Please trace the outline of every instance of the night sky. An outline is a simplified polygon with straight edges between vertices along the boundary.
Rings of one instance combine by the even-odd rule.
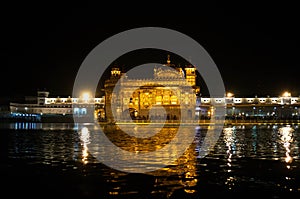
[[[3,7],[1,14],[1,55],[2,61],[0,86],[2,99],[13,98],[28,95],[35,95],[38,89],[47,89],[52,96],[66,96],[71,95],[76,74],[82,62],[91,50],[104,40],[120,32],[133,28],[152,26],[170,28],[181,32],[198,41],[210,55],[218,67],[223,78],[226,90],[233,92],[237,96],[279,96],[284,90],[289,90],[293,96],[300,96],[299,59],[299,13],[296,5],[285,5],[279,4],[274,6],[244,5],[237,9],[229,5],[220,5],[212,7],[200,7],[194,10],[176,10],[169,8],[164,8],[170,10],[129,12],[122,14],[112,8],[105,13],[99,7],[82,5],[61,7],[53,6],[42,6],[38,9],[27,4],[23,5]],[[165,62],[167,53],[157,53],[147,54],[118,60],[115,62],[126,69],[130,65],[151,61]],[[136,61],[130,59],[138,57]],[[203,95],[207,94],[203,89]]]

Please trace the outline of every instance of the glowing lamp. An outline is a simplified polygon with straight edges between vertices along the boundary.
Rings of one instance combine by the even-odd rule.
[[[230,92],[228,92],[227,95],[227,97],[233,97],[234,94]]]
[[[284,92],[282,96],[285,97],[290,97],[291,95],[291,93],[287,91],[285,92]]]

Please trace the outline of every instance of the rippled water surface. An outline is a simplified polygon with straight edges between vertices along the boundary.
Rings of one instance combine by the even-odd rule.
[[[219,196],[223,198],[246,197],[251,196],[260,198],[263,193],[265,198],[295,198],[300,196],[300,157],[299,153],[300,139],[300,131],[297,125],[265,125],[225,126],[216,144],[207,156],[199,158],[199,153],[202,141],[208,129],[214,127],[202,126],[193,130],[194,141],[180,158],[168,166],[156,171],[145,173],[137,173],[127,172],[120,171],[111,168],[100,162],[89,152],[89,147],[104,147],[101,142],[89,146],[95,130],[94,127],[88,124],[18,123],[2,124],[0,126],[1,158],[1,178],[4,183],[1,189],[3,195],[7,194],[11,197],[18,196],[43,198],[41,197],[96,198],[209,198]],[[112,126],[104,127],[107,136],[116,146],[132,153],[144,153],[158,150],[168,145],[177,133],[177,127],[166,127],[158,133],[147,139],[133,137]],[[147,161],[141,162],[140,166],[145,167],[162,163],[172,155],[172,150],[170,154],[166,153],[160,154]],[[98,156],[110,158],[115,151],[99,150]],[[127,127],[134,133],[138,133],[138,129],[131,127]],[[192,129],[188,128],[181,131],[189,131]]]

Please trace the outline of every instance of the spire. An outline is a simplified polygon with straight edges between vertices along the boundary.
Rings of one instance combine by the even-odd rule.
[[[167,58],[167,63],[162,66],[174,66],[174,64],[171,64],[170,55],[168,55]]]
[[[170,55],[168,55],[167,63],[169,66],[171,62],[170,59]]]

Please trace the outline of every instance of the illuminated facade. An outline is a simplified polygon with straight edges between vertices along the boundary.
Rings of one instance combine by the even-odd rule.
[[[196,86],[196,67],[189,65],[184,68],[174,66],[171,62],[169,55],[165,67],[154,68],[153,75],[153,79],[131,79],[126,76],[126,73],[122,73],[119,68],[116,67],[111,69],[111,75],[110,79],[106,80],[104,88],[105,94],[105,100],[106,102],[105,107],[107,119],[113,120],[116,119],[121,120],[127,118],[128,114],[134,119],[150,120],[159,120],[163,119],[172,120],[177,120],[181,118],[194,118],[196,96],[200,91],[200,87]],[[159,111],[162,106],[166,112],[163,113]],[[149,114],[150,108],[153,114]],[[114,110],[116,114],[112,114]],[[194,90],[191,93],[190,90]]]
[[[112,120],[116,119],[121,120],[125,120],[129,114],[133,119],[150,120],[159,120],[163,119],[172,120],[177,120],[181,118],[188,119],[210,119],[214,114],[214,106],[225,105],[225,117],[230,119],[234,118],[243,119],[248,119],[252,117],[267,119],[300,119],[300,97],[292,97],[290,92],[286,92],[282,95],[277,97],[236,97],[231,93],[224,94],[224,97],[216,98],[204,97],[200,97],[200,87],[196,85],[196,68],[190,65],[180,68],[171,63],[169,56],[167,62],[164,66],[168,66],[172,68],[154,68],[153,75],[153,79],[133,79],[127,78],[126,73],[122,73],[117,67],[111,69],[111,77],[105,83],[105,109],[106,119]],[[155,109],[162,106],[166,111],[161,113]],[[194,92],[185,92],[185,88],[188,89],[192,87]],[[182,84],[182,79],[185,79],[186,86]],[[155,114],[149,115],[150,108]],[[115,89],[119,86],[122,89]]]
[[[225,116],[230,119],[248,119],[252,117],[258,117],[266,119],[300,119],[300,97],[294,97],[288,91],[277,97],[235,97],[233,93],[224,94],[224,97],[214,98],[200,96],[200,87],[196,85],[196,68],[190,64],[183,67],[179,67],[172,64],[169,55],[167,61],[162,67],[155,67],[153,70],[153,78],[143,79],[134,79],[130,78],[117,67],[112,67],[110,78],[105,81],[104,88],[105,96],[99,98],[95,98],[85,94],[78,98],[70,97],[49,97],[49,92],[45,91],[38,91],[37,96],[33,98],[30,102],[20,103],[11,102],[9,106],[11,114],[17,117],[40,117],[47,115],[57,115],[73,117],[73,115],[80,117],[84,117],[93,113],[94,117],[100,121],[127,121],[132,119],[144,122],[151,121],[167,120],[174,121],[183,119],[187,120],[208,119],[214,115],[215,110],[214,106],[225,105]]]
[[[105,117],[99,113],[104,114],[103,108],[104,110],[104,97],[100,98],[94,98],[84,95],[78,98],[66,97],[59,97],[54,98],[49,96],[49,91],[38,91],[37,96],[32,98],[30,101],[28,100],[24,103],[16,103],[10,102],[10,108],[11,114],[16,117],[24,118],[29,117],[34,117],[38,118],[45,117],[50,115],[55,116],[53,115],[57,115],[68,117],[73,117],[73,115],[80,117],[84,117],[88,115],[88,113],[94,112],[99,114],[99,117]]]
[[[209,116],[209,108],[214,104],[226,104],[226,116],[230,118],[247,119],[252,117],[268,119],[300,119],[300,97],[293,97],[290,93],[286,92],[282,95],[277,97],[269,97],[271,96],[263,97],[234,97],[232,93],[223,98],[216,98],[202,97],[198,99],[199,103],[202,108],[202,117]]]

